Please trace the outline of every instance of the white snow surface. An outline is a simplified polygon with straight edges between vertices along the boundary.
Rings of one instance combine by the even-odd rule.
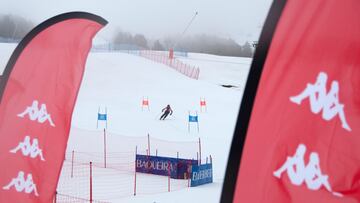
[[[199,80],[190,79],[167,66],[135,55],[113,52],[90,52],[87,60],[85,72],[73,114],[72,123],[73,128],[70,134],[67,150],[67,159],[72,150],[84,152],[96,152],[101,153],[103,149],[102,140],[102,131],[96,128],[98,108],[103,112],[106,106],[108,115],[108,154],[134,150],[134,145],[122,137],[145,137],[149,134],[153,138],[172,141],[187,142],[196,142],[201,138],[202,159],[211,154],[213,162],[214,183],[201,186],[188,188],[184,187],[176,191],[166,192],[155,192],[151,194],[141,194],[134,196],[122,196],[118,194],[110,194],[111,190],[94,187],[94,199],[110,202],[161,203],[178,202],[219,202],[227,163],[228,155],[244,87],[252,59],[246,58],[217,56],[205,54],[189,53],[188,57],[177,58],[188,64],[198,66],[200,70]],[[0,43],[0,70],[5,68],[9,58],[16,45],[12,44]],[[138,184],[140,189],[142,183],[148,183],[151,188],[151,181],[160,182],[164,177],[140,174]],[[199,118],[199,126],[201,131],[197,132],[196,123],[191,123],[191,130],[189,134],[187,122],[189,111],[193,114],[197,111]],[[175,112],[164,121],[159,121],[161,111],[169,103]],[[128,181],[130,194],[133,188],[133,174],[124,174],[125,179],[119,179],[119,181]],[[142,97],[149,97],[150,110],[141,108]],[[200,112],[200,97],[205,98],[207,103],[207,112]],[[83,133],[76,133],[78,129],[97,131],[100,136]],[[225,88],[220,85],[232,85],[234,88]],[[185,155],[190,146],[184,146]],[[103,128],[104,124],[100,121],[99,128]],[[151,149],[151,154],[155,153],[155,149]],[[164,181],[166,189],[167,182],[166,177]],[[102,176],[104,180],[110,176]],[[172,155],[176,158],[176,152]],[[138,151],[143,152],[144,148]]]

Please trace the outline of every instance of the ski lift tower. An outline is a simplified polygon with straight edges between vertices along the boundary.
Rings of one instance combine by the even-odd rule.
[[[179,38],[175,43],[173,47],[169,49],[169,59],[173,59],[174,55],[174,50],[178,43],[182,38],[192,23],[198,14],[197,10],[194,15],[191,20],[190,20],[188,24],[182,33]]]

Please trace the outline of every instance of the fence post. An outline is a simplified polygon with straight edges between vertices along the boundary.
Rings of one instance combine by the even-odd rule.
[[[148,132],[148,155],[150,156],[151,155],[150,152],[150,137]]]
[[[171,170],[171,165],[169,164],[171,164],[169,160],[168,163],[168,192],[170,192],[170,184]]]
[[[92,198],[92,162],[90,162],[90,203],[92,203],[93,199]]]
[[[135,153],[135,157],[134,172],[134,196],[136,196],[136,159],[137,151],[137,147],[136,145]]]
[[[197,152],[197,160],[199,166],[199,152]]]
[[[190,118],[189,120],[190,115],[190,111],[189,111],[188,124],[188,131],[190,134]]]
[[[189,72],[189,77],[194,79],[193,73],[195,68],[193,67],[191,70],[190,74]]]
[[[106,131],[104,127],[104,168],[106,168],[106,157],[107,159],[106,154]]]
[[[190,187],[191,173],[191,169],[192,165],[191,161],[188,162],[187,171],[188,185],[188,187]]]
[[[199,133],[199,121],[197,119],[197,129]],[[196,116],[198,119],[198,115],[196,110]],[[199,138],[200,140],[200,137]],[[201,156],[201,153],[200,154]]]
[[[72,162],[71,167],[71,178],[73,178],[73,172],[74,158],[74,149],[72,152],[72,160],[71,164]]]
[[[201,141],[199,136],[199,162],[201,166]]]

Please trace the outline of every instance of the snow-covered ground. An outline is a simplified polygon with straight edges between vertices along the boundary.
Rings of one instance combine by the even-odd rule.
[[[179,202],[219,202],[227,161],[229,150],[240,102],[251,62],[250,58],[224,57],[204,54],[190,53],[188,57],[178,59],[188,64],[199,66],[200,70],[199,80],[193,80],[166,66],[138,56],[122,53],[110,53],[90,52],[87,62],[85,73],[73,115],[72,124],[74,128],[70,135],[67,152],[75,151],[102,152],[103,148],[101,141],[103,137],[94,139],[83,134],[76,133],[76,128],[96,131],[97,113],[100,105],[102,111],[107,107],[108,119],[108,131],[119,138],[110,138],[108,152],[113,153],[121,152],[130,147],[134,149],[133,144],[123,140],[120,135],[134,137],[145,137],[149,134],[152,138],[172,141],[195,142],[200,138],[203,158],[211,154],[213,161],[214,183],[192,188],[184,188],[177,191],[147,194],[140,194],[136,196],[123,196],[116,194],[116,190],[99,189],[98,199],[113,202],[154,202],[158,203]],[[0,70],[4,68],[15,46],[11,44],[0,44]],[[189,134],[187,121],[189,112],[198,113],[200,132],[197,132],[196,125],[192,124]],[[169,103],[175,113],[164,121],[158,121],[161,111]],[[161,177],[146,175],[140,175],[144,183],[148,183],[150,188],[152,181],[161,181]],[[149,97],[150,111],[141,108],[142,97]],[[200,97],[205,98],[207,103],[207,112],[200,112]],[[129,183],[132,184],[133,174],[127,174]],[[220,85],[230,85],[234,88],[225,88]],[[103,179],[110,178],[104,174]],[[129,185],[130,193],[133,186]],[[185,146],[184,151],[189,150]],[[100,128],[104,126],[101,122]]]

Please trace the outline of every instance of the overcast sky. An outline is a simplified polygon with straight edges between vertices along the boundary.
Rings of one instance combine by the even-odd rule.
[[[184,30],[194,15],[197,10],[198,14],[185,34],[187,36],[197,34],[211,34],[226,38],[231,37],[240,43],[257,40],[272,0],[96,0],[3,0],[0,9],[0,14],[15,14],[30,20],[37,24],[51,17],[65,12],[76,11],[84,11],[99,15],[110,22],[97,36],[107,40],[111,40],[116,30],[123,30],[134,34],[141,33],[152,39],[156,39],[174,35],[180,35]]]

